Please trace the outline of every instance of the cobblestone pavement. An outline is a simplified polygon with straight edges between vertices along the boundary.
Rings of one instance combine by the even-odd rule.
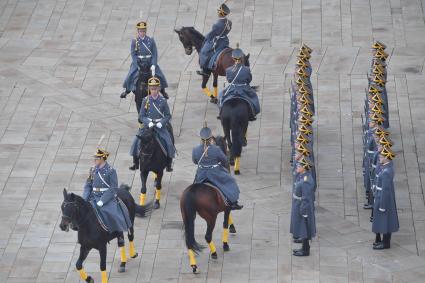
[[[178,195],[192,182],[195,168],[191,163],[191,148],[199,142],[197,134],[205,118],[217,134],[222,131],[216,118],[217,110],[200,91],[200,78],[194,72],[197,68],[197,55],[186,56],[173,28],[191,25],[206,33],[214,21],[218,1],[194,0],[119,0],[0,0],[0,282],[78,282],[75,262],[79,252],[75,232],[65,233],[58,228],[63,187],[81,194],[98,138],[105,133],[111,162],[118,172],[120,182],[131,184],[136,197],[140,186],[140,177],[127,169],[131,162],[128,151],[137,127],[136,112],[133,99],[119,100],[120,86],[130,65],[129,42],[135,35],[134,25],[141,17],[149,22],[149,34],[155,36],[160,54],[160,64],[169,81],[170,106],[172,110],[178,156],[173,174],[165,174],[162,206],[148,218],[136,220],[136,248],[141,256],[128,262],[126,274],[118,274],[119,254],[114,241],[109,247],[107,265],[111,282],[423,282],[425,277],[425,207],[422,181],[425,163],[424,98],[425,25],[424,18],[425,0],[229,0],[233,25],[230,39],[233,46],[238,42],[251,56],[254,85],[259,85],[262,114],[249,128],[248,145],[243,152],[240,176],[236,177],[241,187],[241,201],[245,206],[242,211],[233,213],[238,233],[230,237],[231,252],[224,254],[220,247],[218,260],[210,260],[206,250],[198,257],[201,274],[191,274],[184,245]],[[394,236],[392,249],[373,252],[368,211],[363,210],[361,114],[370,58],[369,46],[375,38],[386,43],[390,54],[388,82],[392,139],[397,153],[395,182],[401,228]],[[288,116],[289,104],[288,88],[295,62],[294,50],[304,41],[314,49],[311,60],[314,71],[313,80],[316,103],[315,141],[318,172],[317,216],[318,236],[312,243],[312,255],[307,258],[293,258],[289,226],[291,194],[289,128]],[[99,283],[100,277],[97,252],[92,252],[85,264],[86,269]],[[196,223],[196,236],[201,243],[206,224],[198,219]],[[222,228],[218,224],[214,236],[218,247]],[[148,196],[154,198],[151,180]]]

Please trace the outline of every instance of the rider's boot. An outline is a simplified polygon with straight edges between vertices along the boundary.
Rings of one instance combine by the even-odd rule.
[[[231,210],[241,210],[243,207],[243,205],[238,204],[238,201],[235,202],[231,203],[230,202],[230,206]]]
[[[132,91],[126,90],[125,90],[120,94],[120,98],[126,98],[126,96]]]
[[[210,71],[208,69],[204,68],[200,69],[202,70],[198,70],[195,72],[199,75],[204,76],[209,76]]]
[[[135,171],[135,170],[139,169],[139,158],[134,156],[133,157],[133,164],[130,168],[129,166],[129,170]]]
[[[160,92],[165,99],[169,99],[169,95],[167,93],[164,88],[161,88]]]
[[[167,163],[166,170],[167,172],[171,172],[173,171],[172,164],[173,159],[172,158],[168,158],[167,156]]]

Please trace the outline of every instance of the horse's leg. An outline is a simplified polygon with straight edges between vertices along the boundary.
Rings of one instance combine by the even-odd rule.
[[[101,279],[101,283],[107,283],[108,281],[108,277],[106,269],[106,263],[107,251],[106,242],[104,245],[99,248],[100,260]]]
[[[159,171],[161,172],[158,172],[155,184],[156,188],[155,195],[155,201],[153,207],[155,209],[159,209],[160,207],[160,203],[161,193],[162,183],[163,171]]]
[[[213,73],[213,82],[214,98],[215,99],[211,98],[211,102],[216,103],[217,103],[218,99],[218,73],[214,72]]]
[[[247,136],[248,124],[247,122],[245,126],[244,124],[243,131],[244,136],[243,139],[243,146],[247,146]]]
[[[230,124],[228,120],[229,119],[221,119],[224,135],[225,140],[226,140],[230,155],[229,159],[229,163],[232,167],[234,164],[234,160],[232,154],[232,145],[230,128]]]
[[[213,95],[207,86],[208,81],[210,76],[210,73],[206,75],[202,75],[203,78],[202,83],[202,89],[205,95],[211,98],[212,100],[214,97]]]
[[[76,268],[79,273],[81,279],[89,283],[93,283],[94,281],[91,276],[88,276],[83,267],[83,263],[84,261],[87,257],[89,253],[90,249],[90,248],[80,245],[80,252],[79,257],[76,263]]]
[[[207,221],[207,230],[205,235],[205,239],[209,246],[211,255],[211,258],[216,259],[217,259],[217,255],[216,248],[213,241],[212,240],[212,234],[215,226],[216,220],[216,215],[213,219],[209,219],[209,221]]]
[[[118,270],[119,273],[121,273],[125,272],[125,268],[127,260],[127,258],[125,248],[125,242],[123,232],[119,232],[118,235],[117,239],[119,250],[120,248],[120,260],[121,260],[119,269]]]
[[[223,232],[222,238],[223,246],[223,250],[225,251],[229,251],[230,249],[228,243],[229,227],[229,223],[230,209],[227,209],[226,207],[226,210],[224,212]]]
[[[233,234],[237,233],[236,232],[236,229],[234,225],[233,219],[231,214],[229,212],[229,232]]]
[[[148,172],[144,171],[141,170],[140,173],[142,185],[141,189],[140,200],[139,202],[140,206],[144,206],[145,205],[146,197],[146,184],[147,180]],[[142,168],[141,165],[143,164],[140,164],[140,168]],[[141,158],[140,161],[141,163]]]
[[[129,228],[128,236],[129,242],[129,254],[131,258],[135,258],[139,255],[138,254],[135,250],[134,239],[134,226],[133,226]]]

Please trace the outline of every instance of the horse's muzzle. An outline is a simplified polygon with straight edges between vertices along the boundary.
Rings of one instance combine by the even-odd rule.
[[[68,232],[69,230],[70,225],[69,221],[65,220],[67,219],[62,219],[62,220],[59,226],[62,231]]]
[[[193,51],[193,48],[191,47],[189,48],[185,48],[185,51],[186,55],[191,55]]]

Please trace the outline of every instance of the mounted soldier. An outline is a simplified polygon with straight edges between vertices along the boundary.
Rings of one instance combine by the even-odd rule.
[[[136,24],[137,32],[138,34],[136,38],[131,41],[131,54],[132,62],[129,71],[125,80],[123,84],[124,91],[120,95],[121,98],[125,98],[127,94],[131,92],[135,93],[136,89],[136,85],[138,78],[138,74],[139,70],[138,63],[139,60],[146,63],[151,66],[150,68],[153,76],[159,77],[161,84],[161,88],[160,93],[168,100],[168,94],[164,91],[168,86],[167,81],[157,62],[158,62],[158,52],[156,44],[154,39],[146,35],[147,27],[147,23],[142,21]]]
[[[231,12],[227,5],[223,3],[219,7],[217,11],[219,19],[213,26],[211,31],[206,35],[201,49],[199,55],[199,60],[200,66],[202,70],[197,73],[203,75],[209,75],[214,68],[214,60],[210,60],[214,57],[227,47],[229,47],[229,42],[228,35],[232,27],[232,22],[226,16]]]
[[[249,103],[251,110],[249,114],[250,120],[251,121],[255,120],[256,115],[260,112],[260,105],[258,97],[255,90],[249,85],[252,80],[252,76],[251,71],[249,67],[242,64],[242,60],[245,56],[243,52],[239,47],[239,43],[237,46],[232,52],[232,57],[234,61],[234,65],[226,69],[226,78],[229,84],[220,94],[219,99],[219,105],[220,109],[225,102],[232,99],[238,98],[243,99]]]
[[[94,156],[94,160],[95,166],[90,169],[90,173],[84,187],[84,191],[82,196],[84,200],[89,201],[92,205],[100,222],[104,229],[110,233],[127,231],[132,225],[128,211],[125,205],[117,197],[118,182],[116,170],[108,164],[106,160],[109,154],[106,150],[98,149]]]
[[[222,193],[226,199],[231,209],[242,209],[243,206],[238,204],[239,194],[240,192],[235,179],[230,174],[228,170],[229,166],[227,158],[221,148],[214,144],[214,141],[211,129],[205,125],[201,130],[200,133],[202,143],[194,148],[192,152],[192,161],[198,166],[195,178],[194,183],[210,183],[218,188]]]

